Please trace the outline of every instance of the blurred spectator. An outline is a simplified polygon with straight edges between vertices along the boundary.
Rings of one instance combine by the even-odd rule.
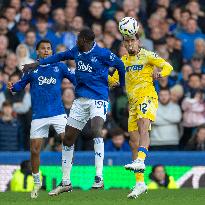
[[[194,54],[191,60],[191,64],[193,71],[193,73],[201,74],[202,72],[203,59],[203,55],[202,57],[201,55],[196,53],[197,54]]]
[[[71,26],[71,30],[72,29],[70,32],[66,32],[63,38],[63,43],[66,47],[67,49],[71,49],[76,45],[77,37],[78,34],[82,29],[84,25],[83,18],[80,16],[75,16],[73,19]]]
[[[75,98],[74,91],[72,88],[67,88],[63,90],[62,100],[63,100],[65,111],[68,116],[69,116],[70,110],[73,102]]]
[[[10,4],[10,6],[15,8],[16,12],[15,21],[18,22],[19,22],[20,18],[20,12],[21,4],[21,0],[10,0],[9,6]]]
[[[27,32],[25,38],[25,45],[26,45],[28,49],[30,54],[30,58],[34,59],[35,61],[37,57],[36,52],[35,46],[36,44],[36,35],[35,31],[31,30],[30,30],[28,31]]]
[[[157,111],[156,120],[156,121],[152,123],[151,138],[151,150],[161,150],[163,151],[168,150],[172,151],[173,150],[178,150],[179,140],[180,139],[179,124],[181,120],[182,115],[180,107],[175,103],[171,102],[171,98],[170,91],[167,89],[162,89],[159,94],[159,106]],[[174,111],[174,116],[173,113],[173,109]]]
[[[181,101],[184,95],[184,91],[182,86],[178,84],[177,84],[170,89],[171,96],[171,100],[172,102],[177,104],[180,105],[181,103]]]
[[[176,40],[174,35],[172,34],[168,34],[166,37],[166,41],[167,47],[169,54],[169,58],[170,62],[174,69],[174,71],[179,72],[181,71],[182,61],[183,60],[182,57],[181,51],[175,48],[175,42]]]
[[[20,43],[21,41],[21,43],[25,41],[25,35],[27,31],[28,31],[30,26],[28,21],[23,19],[20,19],[17,25],[17,36],[19,40]]]
[[[190,139],[193,133],[193,132],[196,128],[197,127],[205,123],[205,106],[203,93],[199,90],[195,90],[191,96],[184,99],[182,103],[182,110],[184,111],[183,115],[183,119],[184,133],[180,141],[181,148],[183,149],[184,147]]]
[[[113,20],[109,20],[107,21],[106,21],[104,29],[104,32],[109,33],[115,37],[115,39],[119,39],[120,40],[122,38],[121,35],[118,30],[118,26],[116,22]]]
[[[15,53],[9,52],[11,53],[8,53],[6,58],[5,65],[3,69],[3,71],[9,75],[10,76],[15,73],[20,74],[21,74],[21,73],[17,66],[18,64],[18,62],[17,57]]]
[[[183,86],[184,92],[185,93],[187,93],[189,89],[188,83],[189,77],[193,72],[192,67],[188,64],[184,64],[181,69],[181,71],[178,75],[178,83]]]
[[[6,36],[2,35],[0,35],[0,69],[2,70],[3,67],[5,63],[7,55],[8,43],[8,38]]]
[[[20,16],[21,14],[20,18],[23,19],[28,20],[26,21],[31,22],[32,18],[32,10],[28,7],[22,7],[21,10]]]
[[[201,38],[197,38],[194,42],[195,46],[195,53],[199,55],[201,55],[202,59],[203,58],[205,57],[205,40]]]
[[[156,165],[152,167],[152,171],[149,176],[149,177],[151,181],[148,185],[148,189],[159,189],[163,188],[172,189],[177,189],[179,188],[173,177],[168,175],[163,165]]]
[[[22,139],[24,140],[21,140],[21,149],[23,149],[28,150],[29,148],[30,133],[31,113],[31,97],[29,91],[29,87],[26,87],[26,89],[14,94],[7,90],[3,93],[0,93],[0,107],[2,110],[2,104],[6,101],[8,101],[12,104],[14,112],[17,113],[17,118],[21,125],[23,138]],[[19,74],[15,73],[10,76],[9,81],[15,83],[20,80],[20,78]]]
[[[36,36],[37,43],[38,42],[43,39],[47,39],[52,42],[53,50],[55,51],[58,41],[57,37],[55,36],[54,31],[53,33],[50,29],[49,31],[48,25],[49,27],[48,23],[48,19],[46,17],[38,15],[36,19],[37,20],[36,25],[37,29]]]
[[[185,61],[190,60],[194,53],[194,43],[195,39],[200,38],[204,38],[205,36],[201,32],[197,31],[197,23],[195,19],[191,18],[189,18],[187,22],[186,32],[181,32],[175,36],[178,38],[182,41],[182,52],[183,58]]]
[[[104,23],[105,19],[104,20],[103,16],[104,9],[102,1],[98,0],[94,0],[92,1],[91,2],[89,8],[89,12],[87,16],[85,17],[86,21],[86,23],[89,27],[94,23],[96,22],[102,25],[104,25],[105,21]]]
[[[65,10],[65,15],[66,27],[69,28],[70,28],[71,25],[74,17],[77,15],[77,10],[71,7],[66,7]]]
[[[2,16],[0,16],[0,35],[5,35],[8,39],[8,48],[12,50],[13,51],[15,51],[17,46],[18,46],[19,42],[18,38],[17,37],[13,32],[8,30],[7,25],[8,25],[8,21],[6,17]]]
[[[17,192],[31,192],[33,189],[34,184],[32,175],[31,164],[29,160],[24,160],[26,161],[21,162],[20,167],[20,169],[17,169],[14,173],[10,182],[10,191]]]
[[[46,0],[42,1],[39,3],[38,3],[37,7],[37,11],[36,16],[44,16],[48,21],[50,27],[51,20],[49,14],[50,16],[50,8],[51,10],[50,6],[52,6],[47,2],[49,1],[44,1]]]
[[[6,7],[4,11],[4,15],[7,19],[8,20],[7,22],[7,26],[8,30],[10,30],[14,29],[14,28],[16,24],[15,18],[16,16],[16,11],[15,7],[9,6],[7,7]]]
[[[205,73],[201,74],[201,88],[204,95],[205,93]]]
[[[196,132],[193,136],[189,141],[186,147],[185,148],[186,150],[190,150],[205,151],[205,126],[204,124],[200,126],[199,126],[196,131]]]
[[[12,105],[8,102],[4,102],[2,106],[2,115],[0,119],[0,151],[16,151],[20,149],[21,142],[22,138],[22,134],[20,125],[16,118],[13,117],[13,112]]]
[[[103,40],[103,29],[102,25],[98,23],[94,23],[93,25],[92,23],[92,29],[95,35],[95,38],[96,42]]]
[[[34,60],[30,58],[30,54],[28,49],[26,45],[24,44],[19,44],[16,50],[16,52],[18,63],[18,67],[21,71],[23,69],[23,65],[26,64],[33,63],[34,61]]]
[[[122,151],[130,151],[130,147],[128,141],[126,140],[125,139],[123,130],[119,128],[117,128],[111,131],[111,139],[107,140],[105,143],[105,151],[110,152],[119,151],[117,152]]]

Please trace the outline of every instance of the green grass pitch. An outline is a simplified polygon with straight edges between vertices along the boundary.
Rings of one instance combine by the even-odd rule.
[[[0,193],[0,204],[3,205],[67,205],[65,204],[72,205],[128,205],[126,204],[133,205],[193,205],[205,205],[205,189],[200,189],[196,190],[190,189],[184,189],[186,188],[178,190],[162,190],[150,191],[146,194],[141,195],[138,199],[127,199],[126,197],[129,191],[129,190],[125,189],[105,190],[107,191],[101,190],[97,190],[85,191],[75,190],[71,193],[64,193],[61,195],[54,197],[49,197],[46,191],[40,191],[40,196],[35,200],[31,200],[29,193],[16,193],[10,192]]]

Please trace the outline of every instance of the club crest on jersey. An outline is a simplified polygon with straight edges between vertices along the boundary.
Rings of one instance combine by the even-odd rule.
[[[43,76],[40,76],[38,77],[39,85],[48,84],[48,85],[51,84],[56,84],[56,79],[52,77],[48,78]]]
[[[91,60],[91,62],[97,62],[97,58],[96,57],[92,57]]]
[[[132,65],[134,66],[130,66],[126,67],[126,72],[133,71],[141,71],[143,69],[143,65]]]
[[[59,72],[59,69],[56,65],[54,68],[54,72]]]
[[[79,61],[78,63],[77,70],[81,71],[92,72],[92,67],[88,64],[86,65],[82,62],[84,61]]]

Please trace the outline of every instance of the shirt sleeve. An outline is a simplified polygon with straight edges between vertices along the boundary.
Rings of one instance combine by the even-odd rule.
[[[63,76],[63,77],[69,79],[67,80],[71,81],[74,86],[76,86],[77,82],[76,84],[76,80],[75,73],[74,72],[70,72],[72,71],[64,64],[62,64]]]
[[[161,76],[164,77],[168,76],[172,72],[173,68],[171,65],[162,58],[157,55],[157,54],[153,52],[149,52],[148,57],[149,64],[153,65],[161,69]]]
[[[39,60],[40,65],[51,64],[66,60],[72,60],[74,59],[73,56],[72,50],[66,50],[68,51],[61,52],[50,56],[46,58],[42,59]]]
[[[120,86],[124,86],[125,84],[125,69],[124,64],[121,59],[116,56],[115,54],[110,51],[109,51],[106,57],[108,65],[111,67],[113,67],[117,69],[118,70],[119,78]]]
[[[12,92],[18,92],[24,89],[29,82],[30,84],[30,73],[26,74],[24,74],[21,80],[14,84],[12,90]]]

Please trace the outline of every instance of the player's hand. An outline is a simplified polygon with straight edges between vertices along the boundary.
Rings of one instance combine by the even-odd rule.
[[[7,87],[10,91],[11,92],[12,92],[13,84],[12,82],[8,82]]]
[[[23,69],[22,70],[23,72],[27,72],[29,70],[35,70],[35,69],[39,64],[39,62],[34,62],[36,63],[32,63],[23,65]]]
[[[154,71],[152,76],[153,76],[154,81],[155,80],[159,80],[158,79],[162,78],[161,74],[162,73],[158,71]]]
[[[117,83],[110,85],[110,88],[115,88],[120,86],[120,83]]]

